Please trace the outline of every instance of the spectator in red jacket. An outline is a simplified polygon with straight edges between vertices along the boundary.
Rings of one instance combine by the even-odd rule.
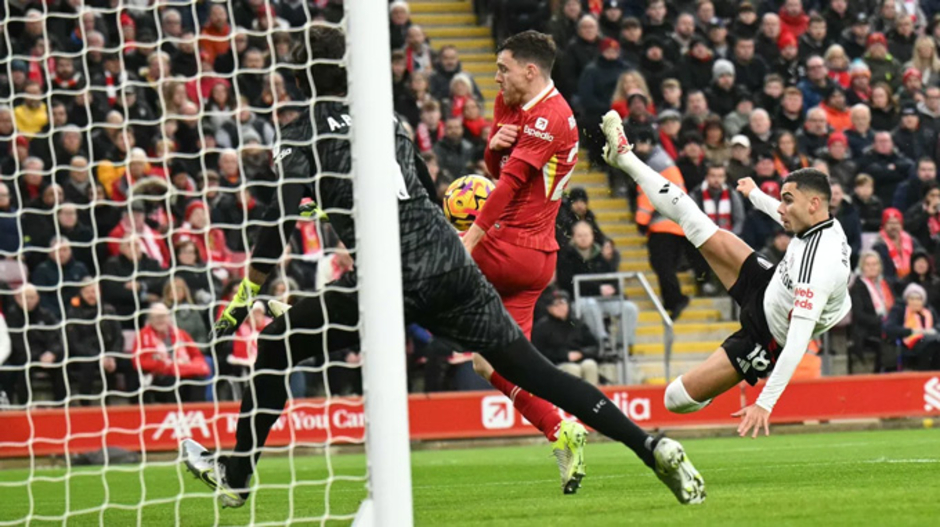
[[[145,377],[141,384],[148,387],[147,391],[156,402],[176,402],[176,396],[174,391],[178,391],[180,399],[185,402],[202,400],[201,392],[205,387],[188,383],[178,384],[179,380],[194,379],[202,379],[210,374],[210,368],[202,354],[185,331],[174,327],[171,322],[169,309],[164,303],[156,303],[151,305],[147,324],[137,334],[134,345],[133,362],[139,373]]]
[[[202,261],[209,263],[223,264],[231,261],[231,252],[226,245],[225,234],[220,228],[210,226],[209,215],[205,203],[201,200],[194,200],[187,205],[184,215],[184,223],[174,236],[174,245],[187,241],[194,242],[199,252],[199,256]]]
[[[117,226],[112,229],[108,236],[112,241],[108,242],[109,253],[113,256],[118,255],[120,241],[132,233],[139,242],[143,254],[157,262],[164,270],[170,265],[170,253],[166,241],[166,237],[155,230],[146,223],[146,214],[144,202],[134,201],[131,206],[132,213],[125,214]]]
[[[809,16],[804,12],[801,0],[786,0],[779,13],[782,30],[782,32],[788,32],[798,38],[807,30],[809,23]]]

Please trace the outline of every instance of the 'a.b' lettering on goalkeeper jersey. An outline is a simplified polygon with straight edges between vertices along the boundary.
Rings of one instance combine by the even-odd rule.
[[[555,234],[555,223],[561,198],[578,160],[578,130],[576,121],[568,104],[552,83],[525,105],[510,107],[503,102],[501,91],[494,103],[494,122],[490,138],[504,125],[518,125],[518,134],[515,144],[508,149],[495,152],[487,148],[485,154],[487,166],[492,174],[499,175],[503,165],[513,158],[523,161],[528,165],[524,186],[499,217],[499,228],[487,233],[515,245],[548,251],[558,250]]]
[[[356,245],[355,223],[353,217],[353,193],[351,145],[349,134],[353,122],[346,104],[333,101],[323,101],[314,103],[312,112],[306,111],[281,129],[281,139],[275,151],[279,153],[274,166],[281,180],[303,183],[307,193],[327,214],[331,225],[347,248],[354,249]],[[394,126],[396,159],[381,176],[395,178],[399,207],[400,239],[403,282],[408,282],[439,275],[455,269],[474,265],[439,207],[430,201],[427,188],[434,188],[424,162],[397,117],[392,122],[376,119],[358,124],[366,126]]]
[[[768,326],[775,340],[784,346],[791,317],[799,317],[816,322],[814,337],[828,330],[844,318],[851,308],[848,286],[851,250],[840,223],[833,218],[816,225],[793,238],[772,279],[765,290],[763,304]]]

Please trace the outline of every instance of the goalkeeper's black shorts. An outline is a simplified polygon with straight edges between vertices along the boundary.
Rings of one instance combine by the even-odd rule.
[[[403,284],[405,323],[416,323],[437,336],[449,339],[461,347],[460,351],[498,351],[524,335],[504,307],[496,291],[475,265],[458,268],[437,276],[419,279]],[[347,273],[340,279],[327,285],[322,295],[307,296],[294,305],[289,312],[290,323],[286,325],[284,317],[277,318],[265,332],[269,335],[283,335],[288,326],[292,341],[291,352],[295,361],[322,353],[324,344],[328,352],[358,347],[358,334],[353,330],[358,324],[359,312],[356,273]],[[321,335],[325,326],[330,328],[326,340]]]

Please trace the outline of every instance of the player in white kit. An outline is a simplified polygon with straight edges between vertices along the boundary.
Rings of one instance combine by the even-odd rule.
[[[732,297],[741,307],[740,321],[742,328],[725,340],[720,348],[701,364],[673,381],[666,389],[665,406],[675,413],[692,413],[704,407],[715,397],[745,380],[753,386],[762,377],[770,376],[756,402],[733,415],[743,417],[737,431],[743,437],[753,429],[754,438],[762,428],[768,436],[770,414],[801,360],[811,340],[839,322],[851,309],[848,285],[851,252],[840,223],[829,215],[830,185],[827,175],[815,169],[802,169],[789,174],[782,187],[781,202],[761,192],[750,178],[740,180],[738,189],[755,207],[778,221],[786,230],[795,234],[782,261],[776,267],[761,257],[733,233],[719,229],[686,193],[646,165],[633,153],[617,113],[612,111],[603,118],[602,128],[607,138],[605,157],[608,163],[630,175],[650,198],[657,211],[680,225],[691,243],[696,246]]]

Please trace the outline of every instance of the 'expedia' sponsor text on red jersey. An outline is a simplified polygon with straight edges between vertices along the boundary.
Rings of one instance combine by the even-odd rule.
[[[494,108],[494,123],[489,140],[502,126],[515,125],[519,127],[516,143],[508,149],[497,151],[486,149],[485,159],[490,172],[500,178],[504,165],[512,159],[522,160],[527,166],[524,183],[516,195],[499,214],[498,218],[486,234],[515,245],[553,252],[559,248],[555,238],[555,221],[563,193],[577,161],[578,151],[578,133],[576,121],[568,104],[551,83],[540,94],[522,107],[509,107],[504,104],[501,92],[496,98]]]

